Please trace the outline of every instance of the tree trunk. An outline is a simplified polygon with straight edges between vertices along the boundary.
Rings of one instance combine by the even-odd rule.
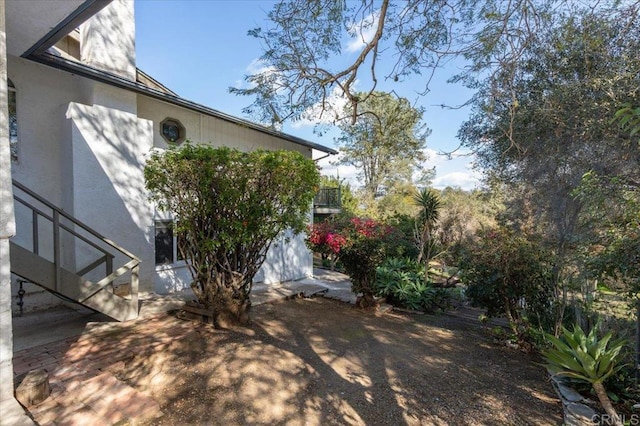
[[[356,302],[356,306],[360,308],[367,308],[376,306],[376,302],[371,286],[372,278],[365,278],[360,281],[357,285],[354,282],[353,289],[354,293],[362,293],[362,295],[357,298]]]
[[[360,308],[367,308],[376,306],[376,304],[375,297],[369,292],[367,292],[362,294],[362,296],[359,296],[356,301],[356,306]]]
[[[595,392],[603,408],[609,417],[609,421],[610,420],[614,426],[622,426],[623,424],[619,417],[610,400],[602,383],[600,382],[593,382],[592,385]]]
[[[243,277],[240,275],[218,273],[215,278],[205,283],[203,287],[202,295],[198,297],[201,305],[207,310],[212,312],[212,321],[215,328],[227,328],[236,325],[246,325],[250,323],[250,318],[249,314],[251,306],[249,292],[243,291]]]
[[[509,323],[509,325],[514,335],[519,337],[519,332],[515,317],[514,316],[511,309],[511,305],[508,297],[505,295],[503,297],[505,312],[506,317]]]
[[[636,384],[638,385],[640,381],[640,298],[636,302],[636,309],[637,307],[636,316],[636,337],[635,335],[636,343],[636,347],[635,370],[635,374]]]
[[[221,300],[215,304],[213,310],[214,314],[213,321],[215,328],[227,328],[238,325],[246,325],[250,323],[250,314],[251,303],[248,297],[246,300],[232,299]]]

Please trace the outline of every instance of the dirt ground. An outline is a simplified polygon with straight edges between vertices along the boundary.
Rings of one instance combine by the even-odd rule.
[[[194,327],[192,332],[171,343],[169,350],[147,353],[143,351],[115,374],[119,379],[154,398],[161,406],[163,416],[144,423],[150,425],[219,425],[266,424],[317,425],[340,424],[395,425],[537,425],[562,423],[560,404],[535,357],[495,344],[479,323],[445,315],[435,316],[364,312],[345,304],[320,298],[292,300],[258,306],[252,310],[252,327],[218,331],[206,325]]]

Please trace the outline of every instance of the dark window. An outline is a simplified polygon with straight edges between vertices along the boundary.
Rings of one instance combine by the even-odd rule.
[[[174,263],[174,241],[172,223],[168,221],[159,221],[155,223],[155,261],[156,265],[163,264],[169,264]]]
[[[160,123],[160,131],[162,136],[165,140],[171,144],[176,145],[181,143],[185,140],[186,134],[186,129],[179,120],[171,118],[167,118]]]
[[[9,134],[10,146],[11,160],[15,163],[18,159],[18,131],[17,110],[16,89],[11,80],[8,80],[8,92]]]

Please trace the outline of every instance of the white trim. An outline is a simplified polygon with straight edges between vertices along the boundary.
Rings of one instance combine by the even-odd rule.
[[[155,270],[158,271],[162,271],[178,269],[187,268],[188,266],[186,261],[184,260],[180,260],[173,263],[160,264],[156,265],[155,266]]]

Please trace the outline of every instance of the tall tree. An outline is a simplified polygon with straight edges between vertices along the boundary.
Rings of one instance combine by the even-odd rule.
[[[342,133],[336,141],[342,152],[340,163],[355,166],[358,170],[366,198],[372,200],[384,184],[403,175],[405,179],[411,181],[413,172],[421,167],[421,163],[425,158],[423,151],[429,130],[421,123],[423,111],[410,105],[406,99],[397,99],[390,94],[376,92],[358,105],[355,123],[342,122],[339,127]]]
[[[503,182],[526,195],[520,198],[521,205],[542,223],[549,243],[553,244],[555,255],[555,282],[558,286],[564,278],[575,271],[566,267],[579,239],[584,236],[583,200],[572,195],[585,173],[592,171],[600,176],[616,177],[626,184],[636,187],[640,184],[640,146],[630,141],[629,132],[622,131],[611,120],[618,109],[640,85],[640,26],[637,15],[622,12],[602,15],[587,9],[574,11],[539,34],[523,55],[516,70],[505,70],[484,81],[474,101],[474,114],[461,128],[459,135],[466,145],[477,153],[480,164]]]
[[[351,122],[356,120],[357,105],[375,92],[382,81],[391,85],[418,74],[424,83],[424,93],[428,92],[431,78],[436,69],[455,55],[464,55],[474,61],[469,71],[474,73],[495,67],[506,67],[518,59],[532,35],[545,26],[551,5],[565,2],[546,0],[456,0],[448,2],[421,0],[362,0],[349,2],[330,0],[280,0],[269,13],[267,26],[249,30],[249,35],[257,38],[263,47],[261,71],[245,77],[248,88],[229,88],[235,94],[253,96],[254,102],[244,110],[262,122],[277,124],[289,118],[297,119],[312,111],[322,115],[330,109],[331,99],[336,94],[351,105]],[[391,58],[391,66],[386,66],[381,58]]]
[[[485,82],[475,99],[475,113],[463,126],[459,134],[463,141],[479,155],[480,164],[507,182],[525,181],[538,192],[553,210],[562,215],[553,219],[558,227],[571,226],[580,207],[580,201],[568,196],[589,169],[603,176],[619,176],[636,187],[640,182],[637,167],[639,149],[630,141],[628,133],[622,132],[610,122],[618,107],[640,86],[640,27],[635,16],[622,14],[608,18],[586,12],[581,15],[571,17],[540,36],[522,59],[516,79],[502,73]],[[513,101],[511,92],[518,97]]]
[[[625,292],[631,308],[636,311],[636,323],[635,346],[636,355],[635,362],[636,381],[640,381],[640,191],[636,188],[623,184],[618,178],[604,179],[593,173],[588,173],[583,178],[582,184],[575,192],[575,196],[584,201],[587,213],[585,221],[590,222],[591,240],[584,243],[585,250],[589,255],[588,259],[590,270],[597,277],[603,276],[613,278],[617,288]]]

